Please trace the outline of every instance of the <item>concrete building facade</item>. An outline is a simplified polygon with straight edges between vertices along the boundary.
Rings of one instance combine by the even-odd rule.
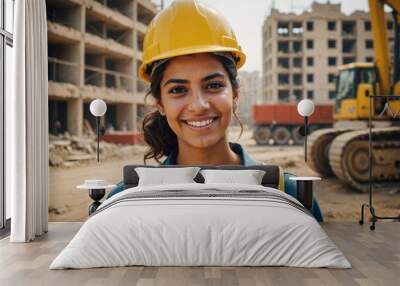
[[[252,124],[252,106],[257,103],[258,98],[261,93],[261,80],[259,71],[239,71],[238,76],[240,83],[239,110],[238,108],[240,118],[244,124],[248,125]]]
[[[302,14],[282,13],[275,9],[271,9],[270,15],[265,19],[262,31],[263,43],[262,50],[263,54],[262,91],[261,102],[296,102],[304,98],[310,98],[319,103],[330,103],[335,97],[335,78],[338,66],[344,64],[354,62],[373,62],[374,56],[373,43],[369,13],[361,11],[356,11],[349,15],[342,14],[340,4],[323,4],[314,2],[310,11],[303,12]],[[387,21],[391,52],[393,55],[393,39],[394,31],[391,15],[387,14]]]
[[[141,63],[143,42],[147,26],[158,11],[157,5],[148,0],[46,0],[48,24],[48,64],[49,86],[49,131],[58,133],[67,131],[72,135],[82,136],[84,119],[93,124],[94,119],[89,110],[89,103],[96,98],[102,99],[107,103],[108,107],[105,117],[105,123],[109,128],[137,132],[145,109],[144,100],[146,85],[137,78],[137,71]]]

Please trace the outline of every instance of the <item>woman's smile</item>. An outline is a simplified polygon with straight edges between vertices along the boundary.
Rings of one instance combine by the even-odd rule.
[[[199,119],[194,119],[182,120],[187,126],[189,128],[196,131],[210,130],[217,122],[219,118],[220,117],[207,117],[209,118]]]

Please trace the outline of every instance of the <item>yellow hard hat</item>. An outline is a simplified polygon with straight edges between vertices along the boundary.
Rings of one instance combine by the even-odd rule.
[[[238,43],[233,30],[225,18],[214,10],[194,0],[175,0],[169,7],[158,13],[149,25],[144,41],[143,50],[143,62],[139,69],[139,75],[142,80],[150,83],[150,65],[156,61],[182,55],[209,52],[230,52],[235,59],[237,69],[244,65],[246,57]]]

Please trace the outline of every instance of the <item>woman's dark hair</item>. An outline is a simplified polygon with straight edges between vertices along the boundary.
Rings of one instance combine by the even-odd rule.
[[[157,108],[146,115],[143,120],[142,128],[145,142],[149,145],[149,149],[144,156],[144,162],[146,165],[146,160],[153,158],[159,163],[161,163],[159,159],[163,156],[167,156],[174,152],[177,152],[178,146],[177,136],[170,127],[165,116],[161,115]],[[158,103],[161,99],[161,90],[160,85],[164,75],[165,70],[168,64],[168,60],[155,68],[151,76],[151,82],[150,89],[146,95],[145,99],[151,94]],[[239,82],[237,78],[237,70],[233,61],[227,56],[216,54],[212,54],[217,60],[221,62],[227,73],[233,89],[236,90],[239,88]],[[243,125],[237,113],[237,108],[233,114],[237,121],[239,122],[241,129],[238,139],[240,138],[243,132]]]

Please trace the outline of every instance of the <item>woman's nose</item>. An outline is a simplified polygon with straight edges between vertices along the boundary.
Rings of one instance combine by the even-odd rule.
[[[189,108],[190,111],[199,112],[209,109],[210,105],[209,103],[201,91],[194,91],[192,95],[192,98],[188,108]]]

